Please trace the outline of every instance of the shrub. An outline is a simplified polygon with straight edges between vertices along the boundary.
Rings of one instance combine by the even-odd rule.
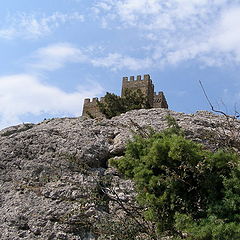
[[[147,139],[140,136],[135,136],[133,140],[127,144],[125,156],[119,159],[115,159],[111,160],[110,164],[118,168],[118,170],[128,178],[133,179],[135,183],[137,192],[137,199],[140,205],[146,208],[144,215],[146,219],[156,223],[156,227],[160,236],[171,235],[176,239],[207,240],[240,239],[240,163],[239,156],[235,153],[225,150],[220,150],[216,152],[212,152],[204,150],[203,146],[185,138],[176,123],[170,118],[172,127],[160,133],[152,133]]]
[[[120,97],[112,93],[108,93],[108,91],[104,97],[104,102],[100,102],[100,101],[97,102],[100,112],[104,114],[106,117],[107,118],[111,118],[120,114],[124,112],[125,110],[124,104]]]
[[[123,97],[120,97],[112,93],[107,92],[105,96],[104,95],[104,100],[103,102],[97,101],[100,112],[104,114],[108,119],[126,112],[130,110],[145,108],[149,108],[149,104],[146,98],[141,91],[142,90],[131,91],[133,90],[126,89]]]

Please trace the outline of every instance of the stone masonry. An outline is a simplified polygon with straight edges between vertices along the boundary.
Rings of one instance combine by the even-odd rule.
[[[134,76],[130,76],[130,80],[128,77],[123,77],[122,83],[122,87],[121,96],[122,98],[126,89],[129,89],[134,91],[140,89],[149,102],[150,108],[168,108],[168,105],[165,97],[163,92],[159,92],[158,95],[154,90],[154,86],[151,79],[149,74],[145,74],[142,80],[142,76],[140,75],[137,76],[137,79],[134,78]],[[103,114],[100,112],[97,104],[98,98],[93,98],[92,101],[88,98],[84,100],[84,103],[82,115],[83,116],[88,116],[96,118],[97,117],[103,117]],[[100,102],[104,101],[104,99],[103,97],[99,100]]]

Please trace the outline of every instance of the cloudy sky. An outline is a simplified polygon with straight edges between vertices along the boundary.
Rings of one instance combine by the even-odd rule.
[[[210,110],[197,81],[202,81],[214,106],[230,113],[236,107],[240,110],[240,0],[83,0],[9,0],[0,2],[0,128],[24,122],[38,122],[46,118],[70,116],[80,116],[82,109],[83,99],[87,97],[103,96],[107,91],[120,94],[122,76],[150,74],[155,86],[156,91],[164,91],[171,110],[190,113],[199,110]]]

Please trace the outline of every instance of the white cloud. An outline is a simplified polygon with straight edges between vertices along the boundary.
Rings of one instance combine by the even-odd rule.
[[[197,60],[206,65],[215,66],[220,66],[225,64],[240,63],[240,30],[239,26],[240,18],[240,2],[236,0],[231,1],[227,0],[143,0],[100,0],[95,6],[95,12],[101,20],[105,27],[129,29],[140,31],[142,39],[145,38],[146,44],[142,49],[148,49],[148,61],[153,62],[153,66],[163,67],[167,64],[177,64],[184,61],[191,60]]]
[[[83,49],[78,48],[68,43],[56,43],[43,48],[38,49],[29,60],[30,63],[27,64],[27,68],[38,72],[47,71],[53,71],[64,67],[67,63],[89,64],[96,67],[101,67],[108,68],[114,71],[126,68],[132,70],[137,70],[150,67],[153,63],[151,59],[147,58],[143,59],[126,56],[116,52],[110,53],[103,53],[104,49],[91,47]]]
[[[223,11],[219,22],[217,26],[215,31],[213,31],[212,41],[216,48],[218,48],[223,51],[226,52],[234,52],[240,61],[240,43],[239,45],[240,40],[240,30],[239,26],[240,20],[240,6],[236,8],[233,8]]]
[[[149,59],[140,59],[127,56],[124,56],[118,53],[110,53],[105,57],[93,58],[91,61],[91,63],[95,66],[101,67],[105,67],[109,68],[113,70],[126,69],[126,68],[132,70],[139,70],[141,69],[150,67],[152,65],[152,61]]]
[[[14,16],[9,17],[4,21],[2,23],[0,27],[0,38],[10,39],[14,39],[18,37],[26,39],[33,39],[42,37],[47,35],[57,28],[61,25],[71,21],[77,21],[84,22],[84,16],[77,12],[74,12],[66,14],[58,12],[56,12],[49,16],[36,14],[32,14],[20,13]]]
[[[202,17],[206,16],[213,11],[212,6],[219,6],[223,5],[222,1],[217,2],[208,0],[200,0],[202,1],[194,0],[190,1],[186,0],[174,0],[168,1],[164,0],[114,0],[102,0],[94,6],[99,10],[97,11],[105,20],[114,13],[117,17],[116,19],[123,23],[126,28],[127,25],[134,26],[141,28],[152,29],[169,29],[174,28],[176,23],[180,23],[184,20],[196,18]],[[188,22],[188,27],[192,23]],[[109,25],[113,22],[109,21]]]
[[[43,48],[38,49],[32,57],[31,62],[28,66],[36,70],[46,70],[51,71],[56,70],[63,67],[66,63],[71,62],[87,62],[88,60],[86,55],[79,49],[72,45],[68,43],[56,43],[58,44],[53,44]]]
[[[11,125],[21,123],[21,117],[25,114],[31,114],[35,116],[39,116],[43,114],[53,114],[60,117],[65,115],[78,116],[81,114],[83,99],[91,96],[95,96],[102,93],[103,89],[97,83],[91,83],[88,89],[80,88],[74,92],[70,93],[65,92],[59,88],[41,83],[39,79],[33,76],[25,74],[16,75],[4,76],[0,77],[0,128]]]
[[[209,66],[220,66],[228,64],[240,64],[240,30],[239,26],[240,18],[240,7],[236,7],[234,8],[227,8],[221,11],[221,12],[214,23],[210,24],[209,23],[210,27],[206,26],[202,33],[201,31],[198,36],[193,35],[190,39],[181,36],[181,39],[175,42],[171,41],[173,45],[166,49],[166,60],[170,63],[177,63],[186,60],[196,59],[201,61]]]
[[[6,39],[10,39],[15,35],[17,34],[16,29],[15,29],[11,27],[10,28],[2,29],[0,29],[0,37]]]

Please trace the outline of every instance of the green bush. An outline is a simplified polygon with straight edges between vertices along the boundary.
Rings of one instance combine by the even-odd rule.
[[[174,239],[209,240],[240,239],[240,163],[239,156],[235,153],[225,150],[220,150],[214,153],[203,149],[203,146],[185,138],[176,123],[170,118],[172,127],[160,133],[153,133],[150,137],[146,138],[139,136],[135,136],[133,140],[127,144],[125,156],[120,159],[114,159],[110,161],[110,164],[118,168],[118,170],[128,178],[133,179],[135,183],[137,192],[137,199],[140,205],[146,207],[145,218],[156,223],[156,227],[160,236],[171,235],[175,237]]]
[[[100,112],[104,114],[107,118],[111,118],[131,110],[145,108],[149,108],[149,104],[146,98],[141,91],[142,90],[131,91],[133,90],[126,89],[124,92],[124,96],[120,97],[112,93],[107,92],[105,96],[104,95],[104,100],[103,102],[97,101]]]
[[[120,114],[124,112],[125,110],[124,104],[120,97],[112,93],[108,93],[108,91],[104,97],[104,102],[100,102],[100,101],[97,102],[100,112],[104,114],[106,117],[107,118],[111,118]]]

